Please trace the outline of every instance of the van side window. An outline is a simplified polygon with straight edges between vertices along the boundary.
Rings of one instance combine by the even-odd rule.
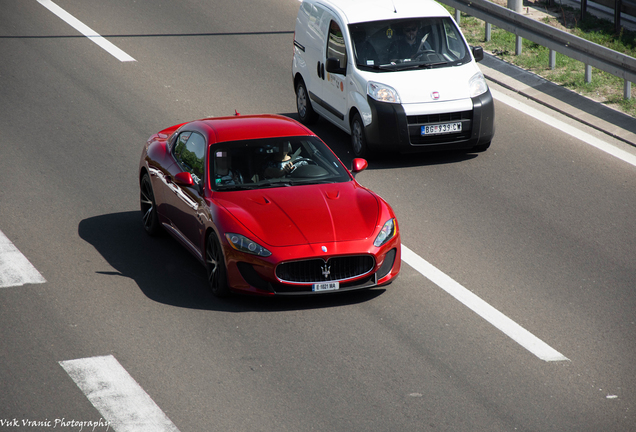
[[[336,22],[332,20],[330,24],[327,45],[327,51],[326,58],[337,58],[340,62],[340,66],[343,70],[347,68],[347,56],[344,38],[340,26]]]

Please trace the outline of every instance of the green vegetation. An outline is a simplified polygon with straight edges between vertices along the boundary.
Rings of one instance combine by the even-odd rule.
[[[551,81],[636,117],[636,92],[632,83],[632,98],[627,100],[623,98],[624,80],[597,69],[593,68],[591,83],[586,83],[584,78],[585,64],[556,52],[556,65],[554,69],[549,68],[549,50],[528,40],[523,39],[521,55],[515,56],[515,35],[492,26],[491,41],[485,42],[485,25],[483,21],[461,13],[460,25],[470,45],[481,45],[485,50],[506,61],[533,72]],[[580,18],[580,10],[558,5],[550,11],[552,15],[542,18],[543,22],[569,32],[577,36],[636,58],[636,32],[622,29],[620,34],[615,34],[613,22],[597,18],[589,14],[582,22]],[[446,6],[450,12],[454,14],[454,9]]]

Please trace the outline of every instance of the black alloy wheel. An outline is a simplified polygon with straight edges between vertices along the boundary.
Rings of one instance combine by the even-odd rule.
[[[227,297],[230,293],[229,287],[227,281],[227,273],[221,244],[213,231],[208,236],[206,244],[206,254],[205,254],[208,283],[213,294],[218,297]]]
[[[152,236],[158,235],[161,230],[161,225],[158,218],[152,186],[149,175],[145,172],[140,183],[140,207],[142,216],[142,220],[145,231]]]

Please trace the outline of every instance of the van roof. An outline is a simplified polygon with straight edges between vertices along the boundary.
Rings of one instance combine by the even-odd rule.
[[[391,19],[397,19],[419,17],[449,16],[448,11],[441,5],[433,0],[317,0],[316,3],[321,3],[341,12],[348,24],[353,23]]]

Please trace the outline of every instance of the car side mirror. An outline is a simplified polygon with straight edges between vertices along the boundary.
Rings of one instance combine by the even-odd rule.
[[[472,48],[471,46],[473,57],[474,57],[476,62],[478,62],[482,61],[484,57],[483,48],[480,46],[473,46]]]
[[[181,172],[177,174],[176,174],[174,178],[175,183],[180,186],[190,187],[195,185],[194,181],[190,173],[188,172]]]
[[[351,170],[353,174],[356,174],[362,171],[368,167],[368,161],[362,158],[354,158],[352,162],[352,168]]]
[[[341,68],[340,61],[339,59],[335,58],[327,58],[326,63],[326,68],[327,72],[331,73],[340,74],[346,74],[346,70],[345,68]]]

